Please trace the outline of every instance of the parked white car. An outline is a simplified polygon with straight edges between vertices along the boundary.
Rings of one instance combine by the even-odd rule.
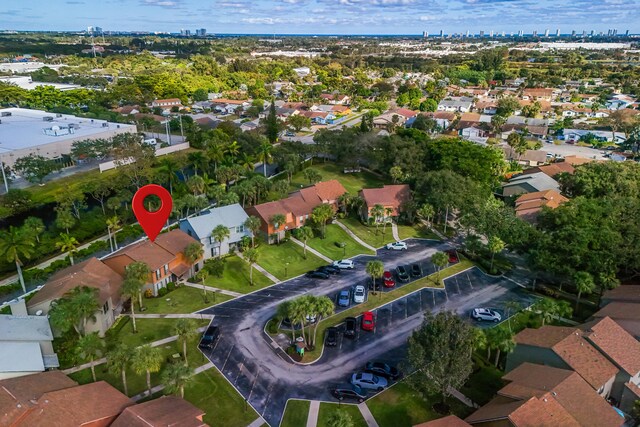
[[[369,389],[378,391],[382,391],[387,387],[388,383],[386,379],[370,373],[364,373],[361,372],[352,374],[351,383],[360,387],[363,389]]]
[[[490,321],[497,322],[501,321],[501,315],[496,310],[488,308],[475,308],[472,312],[472,316],[475,320],[484,321]]]
[[[395,243],[390,243],[386,245],[386,249],[393,250],[407,250],[408,248],[406,242],[393,242]]]
[[[341,269],[354,269],[354,264],[352,260],[340,260],[338,261],[334,261],[333,265]]]
[[[365,293],[366,295],[365,287],[361,285],[357,285],[354,290],[353,297],[354,303],[363,303],[365,299]]]

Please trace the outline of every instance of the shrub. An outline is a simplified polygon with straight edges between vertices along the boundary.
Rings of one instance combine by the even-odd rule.
[[[219,258],[211,258],[205,261],[204,266],[211,275],[220,278],[223,276],[226,259],[218,257]]]
[[[157,293],[158,293],[158,297],[163,297],[168,294],[169,291],[168,291],[166,287],[162,287],[164,288],[160,288]]]
[[[271,334],[277,334],[278,332],[278,326],[280,323],[282,319],[278,317],[273,317],[267,324],[267,332]]]
[[[176,283],[172,282],[168,282],[166,286],[167,291],[170,292],[174,291],[176,288]]]
[[[146,289],[144,292],[144,297],[147,298],[151,298],[153,297],[153,293],[151,289]]]

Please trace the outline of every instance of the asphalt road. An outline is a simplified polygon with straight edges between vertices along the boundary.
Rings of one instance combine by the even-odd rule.
[[[421,322],[425,311],[454,310],[466,318],[472,308],[480,306],[494,307],[500,310],[506,301],[517,300],[526,306],[532,299],[516,284],[503,278],[488,277],[474,268],[445,280],[445,290],[422,289],[375,310],[376,328],[374,332],[359,331],[355,339],[344,339],[340,333],[337,347],[327,348],[316,363],[307,366],[293,364],[262,330],[282,301],[306,294],[335,296],[341,289],[348,289],[357,284],[366,284],[368,279],[363,267],[373,256],[362,256],[354,259],[357,267],[352,271],[346,271],[327,280],[316,280],[300,277],[274,285],[251,294],[202,311],[215,316],[213,323],[221,327],[221,336],[214,348],[204,353],[272,427],[279,424],[287,400],[294,397],[319,400],[334,401],[329,391],[331,385],[347,382],[351,374],[362,367],[366,361],[376,358],[396,362],[403,358],[406,339]],[[434,269],[429,260],[432,254],[450,248],[445,244],[433,241],[409,240],[409,250],[400,252],[383,250],[378,252],[378,258],[384,262],[387,270],[401,264],[421,263],[426,275]]]

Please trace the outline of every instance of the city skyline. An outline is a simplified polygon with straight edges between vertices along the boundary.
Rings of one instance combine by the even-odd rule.
[[[608,30],[617,28],[619,36],[629,30],[631,34],[640,33],[640,0],[576,0],[568,4],[559,5],[551,0],[426,0],[275,0],[251,2],[244,0],[219,0],[204,2],[193,0],[107,0],[97,4],[88,0],[26,0],[0,13],[0,30],[83,31],[89,26],[101,27],[106,31],[141,31],[179,33],[181,29],[190,29],[193,35],[197,28],[206,28],[208,34],[242,33],[269,34],[420,34],[426,31],[432,34],[472,33],[516,34],[520,31],[528,35],[536,31],[541,35],[548,29],[550,36],[554,36],[559,28],[561,34],[570,34],[573,30],[580,36],[583,31],[607,34]]]

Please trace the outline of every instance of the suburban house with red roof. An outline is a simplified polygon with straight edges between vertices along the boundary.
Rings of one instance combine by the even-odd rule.
[[[515,212],[518,217],[530,222],[534,222],[537,218],[538,213],[542,210],[543,206],[553,209],[570,200],[560,194],[557,190],[550,189],[547,190],[529,193],[521,195],[515,202]]]
[[[506,371],[509,372],[526,362],[572,370],[579,374],[598,394],[605,398],[610,396],[619,369],[585,339],[580,329],[573,327],[563,327],[547,325],[537,329],[527,328],[515,335],[516,346],[513,352],[509,354],[507,358]]]
[[[490,402],[464,420],[474,426],[571,426],[594,427],[618,427],[624,424],[625,419],[579,375],[574,371],[530,363],[524,363],[503,376],[503,380],[508,382]]]
[[[163,109],[164,110],[169,110],[174,107],[182,107],[182,103],[180,99],[178,98],[172,98],[168,99],[158,99],[154,100],[151,104],[152,108],[158,107]]]
[[[182,398],[172,395],[167,395],[159,398],[125,408],[118,418],[112,423],[110,427],[166,427],[170,426],[181,427],[208,427],[203,421],[204,412]]]
[[[101,309],[95,313],[95,320],[88,319],[86,327],[86,332],[98,332],[101,337],[114,322],[115,318],[120,314],[122,308],[121,291],[123,277],[104,262],[93,257],[84,261],[59,271],[52,276],[45,284],[27,303],[27,310],[30,315],[47,315],[53,302],[61,298],[76,287],[86,287],[98,289],[98,299]]]
[[[366,189],[360,190],[360,196],[364,201],[361,211],[361,216],[363,220],[368,222],[372,217],[371,211],[378,205],[382,206],[384,213],[381,217],[374,219],[379,222],[393,218],[397,218],[400,214],[402,210],[402,205],[411,199],[411,195],[409,185],[402,184],[400,185],[386,185],[381,188]]]
[[[614,301],[607,304],[597,312],[593,314],[593,318],[598,319],[606,317],[610,317],[631,335],[640,341],[640,304]]]
[[[347,191],[338,180],[331,180],[329,181],[321,182],[293,193],[286,198],[277,201],[269,202],[253,206],[246,209],[248,215],[259,217],[262,223],[261,231],[268,238],[269,244],[277,240],[277,233],[282,238],[288,230],[293,230],[303,226],[307,223],[314,208],[322,204],[330,204],[336,211],[338,198]],[[286,219],[284,224],[278,224],[277,229],[270,219],[276,214],[283,214]]]
[[[165,287],[170,282],[174,282],[191,277],[192,271],[192,265],[184,256],[184,250],[190,243],[201,243],[180,229],[176,229],[159,235],[154,242],[146,240],[130,245],[108,256],[103,261],[106,265],[124,278],[126,266],[134,262],[145,262],[151,271],[144,289],[150,289],[153,295],[157,295],[159,289]],[[201,266],[202,258],[193,263],[193,273],[197,272]]]

